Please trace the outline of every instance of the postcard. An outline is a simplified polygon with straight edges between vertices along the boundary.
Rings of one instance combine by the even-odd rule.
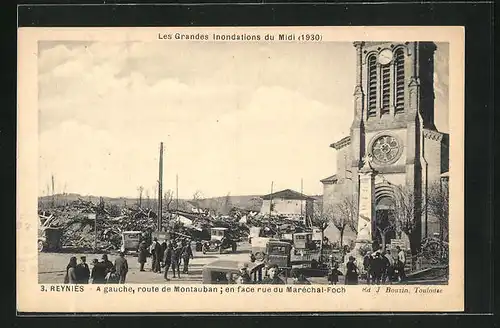
[[[146,312],[150,313],[377,312],[464,311],[464,27],[256,27],[18,28],[17,250],[17,303],[19,312],[98,313]]]

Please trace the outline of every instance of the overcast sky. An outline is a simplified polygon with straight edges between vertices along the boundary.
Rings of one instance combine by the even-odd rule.
[[[179,198],[190,198],[198,189],[207,197],[226,195],[268,194],[273,180],[275,191],[288,188],[300,191],[300,179],[304,180],[304,192],[308,194],[322,194],[322,186],[319,180],[335,173],[335,152],[328,144],[348,135],[353,113],[353,92],[355,80],[355,50],[351,43],[324,43],[310,44],[288,43],[193,43],[141,42],[127,43],[39,42],[39,194],[45,196],[51,177],[54,173],[56,193],[71,192],[87,195],[137,197],[140,184],[153,195],[158,175],[159,144],[162,140],[165,146],[164,171],[164,189],[175,189],[175,176],[179,176]],[[438,44],[435,79],[436,89],[436,125],[443,133],[448,131],[447,85],[448,81],[448,48]]]

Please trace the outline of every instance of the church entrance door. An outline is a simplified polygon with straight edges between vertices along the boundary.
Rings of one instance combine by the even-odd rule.
[[[394,205],[394,200],[390,197],[385,196],[379,199],[376,204],[375,211],[375,217],[373,236],[373,249],[382,249],[384,244],[386,245],[390,243],[392,239],[396,238],[395,224]]]

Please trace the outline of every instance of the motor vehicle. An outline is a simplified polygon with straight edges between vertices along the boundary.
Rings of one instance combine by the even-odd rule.
[[[141,240],[142,232],[140,231],[123,231],[121,235],[122,237],[122,241],[120,249],[121,252],[123,252],[127,254],[137,255],[139,246]]]
[[[50,224],[54,218],[53,216],[47,216],[39,215],[38,236],[37,246],[39,252],[56,251],[60,251],[62,248],[62,238],[63,230],[55,227],[51,227]]]
[[[210,241],[204,241],[202,246],[202,250],[203,254],[210,252],[216,252],[223,253],[224,250],[229,249],[234,253],[237,249],[237,241],[232,235],[229,229],[224,227],[215,227],[211,229],[211,237]]]
[[[313,233],[311,232],[303,232],[301,233],[294,233],[293,236],[293,245],[296,250],[314,250],[317,248],[316,245],[313,240]]]
[[[291,268],[291,250],[292,246],[289,242],[281,241],[269,240],[266,246],[266,250],[265,261],[273,264],[277,264],[280,269],[284,268],[289,269]]]
[[[239,268],[242,263],[237,261],[231,260],[217,260],[213,262],[206,265],[202,268],[202,284],[227,284],[236,283],[233,281],[229,281],[228,278],[229,275],[233,275],[235,276],[239,274]],[[264,276],[263,271],[265,264],[262,262],[245,262],[247,266],[247,271],[249,274],[251,279],[251,283],[257,283],[261,282]]]

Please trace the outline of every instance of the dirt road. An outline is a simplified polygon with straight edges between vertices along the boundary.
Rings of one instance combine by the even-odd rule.
[[[237,253],[228,252],[223,254],[214,253],[205,255],[200,252],[194,252],[194,259],[190,261],[189,268],[189,274],[181,274],[181,279],[171,279],[168,283],[164,279],[164,273],[159,274],[151,271],[152,264],[150,257],[145,266],[146,272],[139,271],[139,264],[136,257],[132,256],[126,256],[129,266],[129,274],[128,272],[126,283],[146,284],[162,284],[166,283],[177,284],[201,284],[202,276],[202,269],[205,265],[215,261],[220,258],[229,259],[237,261],[248,261],[250,254],[250,245],[247,243],[239,243]],[[78,258],[83,255],[87,256],[87,263],[91,263],[93,259],[101,259],[101,254],[83,254],[61,253],[39,253],[38,262],[39,276],[39,283],[63,283],[66,265],[67,265],[71,256],[75,256]],[[310,281],[316,284],[327,284],[326,278],[310,278]],[[117,255],[108,255],[109,260],[113,262]],[[168,275],[170,279],[173,273],[170,271]]]
[[[101,254],[83,254],[59,253],[40,253],[38,258],[39,278],[39,283],[63,283],[66,266],[71,256],[75,256],[78,258],[83,255],[87,256],[87,263],[91,263],[94,258],[101,260]],[[189,268],[189,274],[181,274],[181,279],[172,280],[171,283],[185,283],[194,284],[201,283],[201,274],[203,266],[216,260],[222,258],[240,261],[249,261],[250,248],[248,244],[240,244],[236,253],[210,254],[205,255],[200,252],[194,252],[194,259],[190,261]],[[159,274],[151,271],[152,264],[150,257],[145,266],[146,272],[139,271],[139,264],[136,257],[132,256],[126,256],[129,266],[129,272],[127,276],[127,283],[138,283],[143,284],[152,283],[154,284],[165,283],[164,277],[164,273]],[[117,255],[108,255],[109,260],[113,262]],[[172,277],[171,270],[168,278]]]

